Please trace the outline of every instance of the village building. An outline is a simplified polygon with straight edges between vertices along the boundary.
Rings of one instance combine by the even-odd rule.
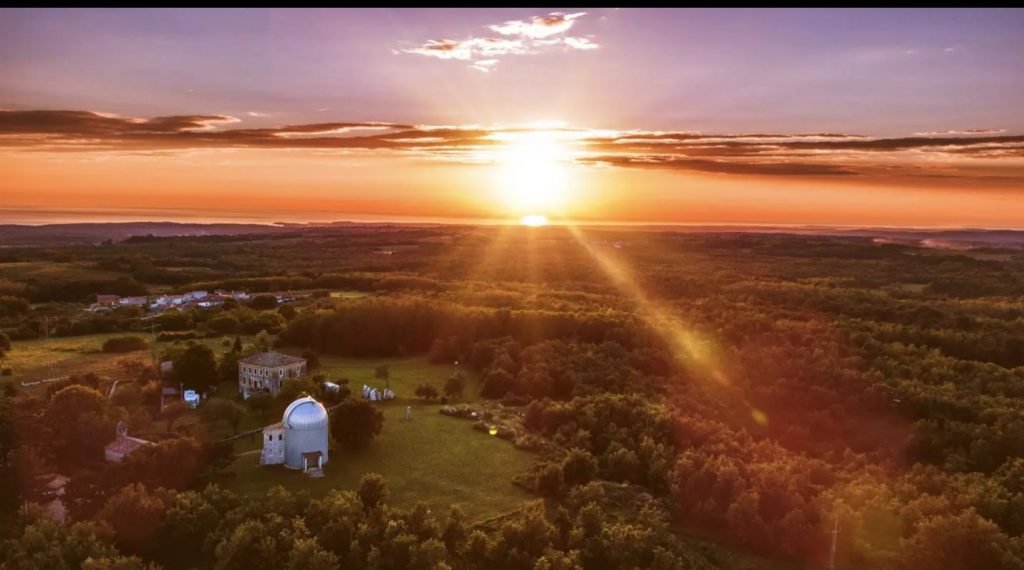
[[[306,396],[293,401],[284,412],[281,422],[267,427],[263,429],[263,447],[260,458],[260,465],[283,465],[287,468],[301,470],[309,476],[323,476],[323,466],[328,462],[329,432],[328,412],[324,406],[312,397]]]
[[[106,461],[114,463],[120,463],[124,458],[142,447],[153,444],[151,442],[137,438],[128,436],[127,425],[122,421],[118,421],[116,428],[116,439],[105,447],[105,457]]]
[[[265,352],[241,358],[238,362],[239,377],[239,390],[245,400],[254,393],[265,391],[273,395],[277,394],[286,380],[305,376],[307,371],[307,364],[305,359],[275,352]]]
[[[108,295],[98,294],[96,300],[96,305],[109,307],[116,306],[120,303],[120,297],[116,295]]]
[[[143,306],[147,304],[148,300],[147,296],[135,296],[131,297],[124,297],[119,300],[120,305],[137,306]]]

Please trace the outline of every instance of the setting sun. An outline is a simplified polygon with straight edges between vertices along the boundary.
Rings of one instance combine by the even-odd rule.
[[[527,215],[522,217],[521,221],[522,225],[530,227],[539,227],[544,226],[548,224],[548,220],[546,216],[534,214],[535,215]]]
[[[570,182],[570,153],[566,143],[559,139],[557,131],[534,131],[503,133],[495,138],[505,142],[505,147],[498,151],[497,160],[498,164],[497,181],[505,207],[516,215],[524,215],[523,223],[527,225],[543,225],[547,220],[545,215],[561,211],[566,207]],[[535,223],[528,223],[528,218]]]

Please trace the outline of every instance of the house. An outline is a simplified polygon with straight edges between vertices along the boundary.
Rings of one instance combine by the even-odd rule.
[[[128,436],[127,429],[127,425],[122,421],[118,421],[116,428],[116,437],[114,441],[108,444],[105,448],[105,457],[106,461],[114,463],[120,463],[127,456],[145,446],[152,445],[152,443],[148,441]]]
[[[96,301],[95,305],[110,307],[117,306],[120,302],[120,298],[116,295],[97,295]]]
[[[215,294],[213,295],[209,295],[202,298],[197,301],[196,305],[202,308],[209,308],[222,305],[227,298],[221,295]]]
[[[215,294],[221,296],[225,298],[230,298],[239,301],[245,301],[249,299],[250,295],[243,291],[234,291],[216,290]]]
[[[301,358],[275,352],[256,353],[238,360],[239,380],[239,390],[244,399],[257,392],[266,391],[276,396],[285,380],[305,376],[307,371],[306,360]]]
[[[186,293],[181,296],[185,302],[199,300],[204,298],[208,295],[207,291],[192,291]]]
[[[139,306],[143,306],[147,304],[148,300],[146,296],[134,296],[130,297],[124,297],[119,300],[120,305]]]

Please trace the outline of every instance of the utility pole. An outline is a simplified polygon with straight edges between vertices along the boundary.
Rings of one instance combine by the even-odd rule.
[[[830,570],[835,570],[835,558],[837,545],[838,527],[838,514],[836,514],[834,521],[834,528],[832,534],[832,540],[830,558],[830,564],[829,566]]]

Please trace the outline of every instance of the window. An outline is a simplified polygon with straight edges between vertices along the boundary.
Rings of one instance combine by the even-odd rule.
[[[283,438],[283,434],[279,434],[278,439],[280,442]]]
[[[273,439],[273,434],[269,434],[268,437],[268,441],[272,441]]]

